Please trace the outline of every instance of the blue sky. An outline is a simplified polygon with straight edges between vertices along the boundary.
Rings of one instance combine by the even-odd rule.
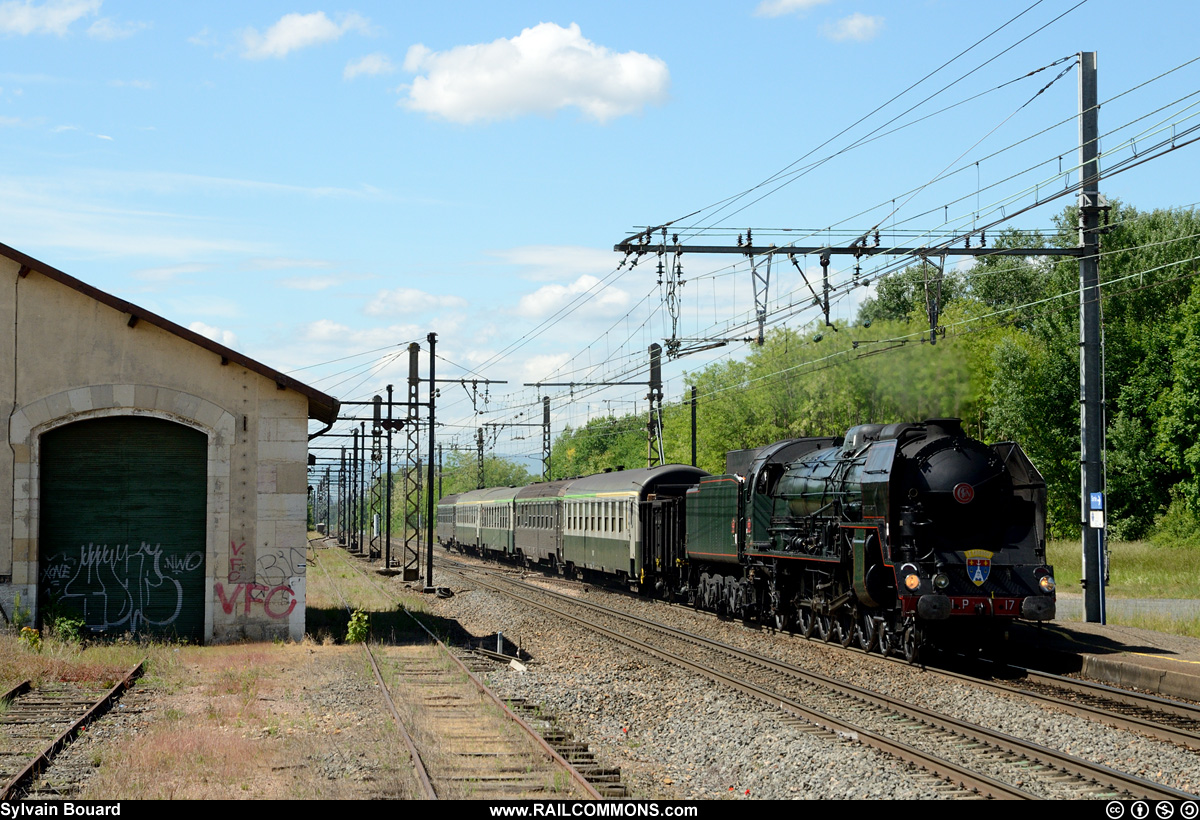
[[[170,4],[97,0],[0,0],[0,241],[256,357],[343,399],[365,399],[389,382],[402,386],[407,364],[393,353],[438,332],[439,376],[504,379],[476,409],[460,388],[443,387],[444,438],[468,441],[477,423],[512,419],[542,395],[522,381],[619,378],[667,333],[651,260],[611,277],[621,260],[611,246],[638,226],[670,222],[677,228],[802,228],[775,242],[874,227],[930,230],[937,238],[1000,218],[1069,183],[1077,149],[1075,73],[1069,55],[1097,50],[1106,168],[1176,131],[1191,127],[1200,62],[1153,79],[1199,56],[1196,7],[1191,3],[1052,0],[1014,2],[794,0],[680,3],[354,3],[336,6],[271,2]],[[719,335],[751,307],[745,262],[685,256],[684,334]],[[1193,148],[1184,148],[1107,181],[1102,191],[1144,209],[1200,201]],[[607,408],[630,410],[646,389],[551,392],[556,429]],[[778,189],[768,184],[722,211],[705,208],[756,185],[805,156],[798,167],[837,154]],[[685,371],[712,359],[688,358],[667,364],[668,399],[682,395]],[[1060,199],[1015,218],[1018,227],[1044,228],[1069,199]],[[772,299],[787,305],[800,278],[775,268]],[[591,298],[557,322],[529,334],[569,300],[592,287]],[[916,105],[886,130],[909,126],[843,153],[837,152]],[[497,453],[533,453],[538,441],[500,436]],[[840,297],[834,311],[846,318],[868,290],[863,287]],[[732,243],[730,232],[691,241]],[[798,326],[815,318],[802,310],[787,320]],[[742,345],[709,356],[742,356]]]

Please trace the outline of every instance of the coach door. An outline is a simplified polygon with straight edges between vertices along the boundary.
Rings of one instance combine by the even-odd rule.
[[[207,436],[189,427],[156,418],[125,416],[75,422],[42,435],[40,442],[40,518],[39,601],[43,624],[58,614],[83,620],[87,632],[117,635],[127,632],[202,641],[204,617]]]

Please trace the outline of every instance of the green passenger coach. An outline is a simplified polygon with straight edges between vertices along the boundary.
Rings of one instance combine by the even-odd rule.
[[[608,472],[574,480],[566,489],[563,500],[563,550],[566,567],[614,575],[627,581],[645,584],[668,568],[645,547],[655,541],[654,523],[664,519],[653,512],[666,501],[671,507],[672,524],[682,526],[682,497],[707,472],[685,465],[664,465],[658,467]]]

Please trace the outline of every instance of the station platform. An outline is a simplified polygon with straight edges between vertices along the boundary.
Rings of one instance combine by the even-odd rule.
[[[1060,674],[1077,673],[1095,680],[1138,689],[1168,697],[1200,701],[1200,640],[1133,627],[1083,622],[1082,617],[1071,612],[1070,600],[1067,607],[1059,606],[1059,619],[1041,626],[1018,623],[1010,633],[1011,646],[1023,665]]]

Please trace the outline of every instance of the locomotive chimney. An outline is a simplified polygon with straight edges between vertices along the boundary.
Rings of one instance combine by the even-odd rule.
[[[932,439],[946,436],[961,437],[963,433],[960,419],[956,418],[946,418],[942,419],[929,419],[925,421],[927,439]]]

